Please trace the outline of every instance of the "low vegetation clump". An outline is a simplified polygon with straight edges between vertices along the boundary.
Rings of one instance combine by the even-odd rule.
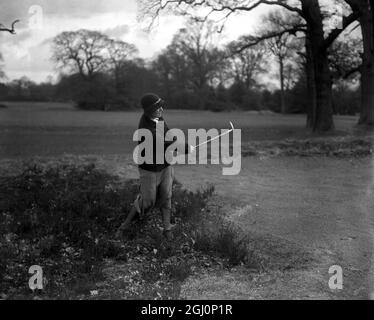
[[[271,156],[302,156],[306,157],[317,156],[329,156],[342,158],[355,157],[363,157],[373,155],[373,140],[369,137],[340,137],[338,138],[321,138],[302,140],[297,140],[289,139],[282,141],[265,141],[248,143],[241,148],[243,149],[242,156],[249,156],[260,155]]]
[[[29,298],[66,299],[86,298],[158,299],[177,298],[179,285],[187,277],[201,268],[209,268],[245,263],[248,257],[245,242],[237,238],[236,230],[207,208],[207,203],[215,189],[211,186],[197,192],[186,191],[179,183],[175,183],[173,197],[173,216],[175,220],[174,241],[168,243],[163,237],[161,231],[161,216],[156,210],[143,219],[136,222],[130,232],[122,240],[115,240],[114,234],[128,212],[139,188],[137,180],[122,181],[118,178],[96,168],[94,164],[84,165],[61,165],[50,167],[32,164],[25,168],[22,173],[16,176],[0,178],[0,296],[6,299]],[[39,265],[43,268],[44,290],[34,292],[30,290],[28,283],[31,276],[28,272],[31,265]]]

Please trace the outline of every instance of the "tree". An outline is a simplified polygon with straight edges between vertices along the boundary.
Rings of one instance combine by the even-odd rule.
[[[334,81],[345,81],[356,82],[357,78],[361,71],[363,50],[362,47],[362,39],[347,36],[342,39],[335,42],[331,47],[329,53],[329,61],[332,74]]]
[[[28,77],[24,76],[19,79],[14,80],[9,84],[10,90],[10,96],[16,97],[20,100],[28,100],[30,97],[31,90],[30,90],[34,83],[28,78]]]
[[[159,82],[157,77],[152,69],[148,67],[145,61],[140,58],[135,58],[137,59],[128,60],[124,62],[121,66],[119,71],[121,76],[120,75],[122,89],[122,93],[126,98],[126,102],[129,107],[138,106],[139,102],[139,98],[146,92],[158,92],[159,88]]]
[[[106,110],[108,102],[112,99],[115,94],[112,80],[108,73],[104,73],[109,70],[110,66],[108,59],[108,50],[107,46],[109,41],[108,37],[99,32],[82,29],[81,30],[70,32],[62,32],[53,39],[53,55],[52,59],[55,61],[57,68],[63,72],[68,70],[70,77],[65,77],[65,85],[59,88],[67,88],[80,108]],[[73,84],[70,87],[69,83]]]
[[[2,68],[4,67],[0,64],[0,80],[5,79],[6,77],[5,73]],[[3,60],[3,57],[1,53],[0,54],[0,62],[4,61]]]
[[[268,57],[266,48],[262,43],[257,46],[248,48],[247,49],[233,54],[229,54],[228,62],[226,65],[225,77],[227,83],[231,83],[229,90],[231,101],[236,105],[246,109],[260,109],[260,103],[255,103],[253,97],[258,95],[259,88],[258,75],[266,73],[267,61],[267,57]],[[228,51],[229,53],[231,49],[229,45]]]
[[[295,36],[288,33],[283,33],[267,40],[266,44],[270,51],[276,59],[279,67],[280,94],[281,106],[281,113],[287,113],[286,98],[286,87],[290,87],[290,78],[293,73],[294,69],[290,61],[296,56],[296,52],[294,43],[297,41]],[[303,25],[299,18],[286,11],[273,11],[263,18],[264,26],[264,31],[261,33],[271,32],[276,33],[277,30],[290,28],[291,26]]]
[[[264,35],[257,37],[249,37],[248,43],[245,47],[258,43],[258,42],[288,33],[295,34],[299,32],[305,33],[305,46],[306,68],[309,106],[307,112],[307,127],[311,128],[315,131],[327,131],[334,128],[333,117],[332,92],[332,84],[328,58],[328,52],[329,48],[332,44],[347,27],[357,19],[358,13],[352,13],[343,18],[342,26],[329,31],[325,29],[325,17],[322,11],[318,0],[300,0],[301,7],[294,6],[290,5],[291,1],[260,1],[256,2],[258,5],[262,3],[281,6],[291,12],[298,15],[304,21],[305,25],[286,26],[277,32],[270,32]]]
[[[363,43],[363,49],[362,64],[360,68],[361,76],[361,109],[359,123],[361,125],[374,126],[374,0],[345,0],[350,6],[354,13],[358,14],[361,28]]]
[[[177,43],[181,52],[186,56],[191,68],[191,82],[194,88],[202,94],[211,79],[217,67],[217,64],[220,58],[218,55],[218,51],[215,47],[215,42],[213,38],[214,34],[213,26],[209,23],[203,24],[192,20],[187,24],[189,25],[188,29],[184,28],[180,30],[179,34],[177,34],[175,40]]]
[[[121,93],[122,89],[123,89],[121,85],[123,81],[121,81],[121,70],[128,60],[134,58],[138,54],[138,50],[135,45],[122,41],[110,39],[107,39],[106,49],[108,54],[108,61],[111,69],[113,70],[115,81],[116,90],[117,94]]]
[[[186,76],[188,68],[187,62],[185,58],[182,54],[178,53],[178,49],[174,41],[155,59],[157,60],[153,61],[152,68],[156,73],[158,75],[160,87],[163,96],[165,96],[167,100],[173,102],[173,93],[180,92],[187,88],[187,78]]]
[[[62,32],[53,39],[53,59],[56,64],[58,69],[63,70],[67,70],[71,73],[78,73],[86,80],[92,80],[98,72],[103,71],[107,66],[106,61],[106,46],[108,42],[108,37],[99,32],[82,29],[77,31]]]
[[[285,63],[287,56],[289,52],[288,46],[289,36],[287,35],[282,35],[268,40],[268,46],[270,50],[276,58],[279,65],[280,92],[281,98],[281,113],[286,114],[285,86]]]
[[[206,18],[215,13],[223,15],[224,21],[232,15],[241,12],[249,12],[255,9],[261,5],[272,5],[279,6],[302,18],[305,23],[305,26],[295,26],[291,28],[269,33],[261,37],[248,37],[249,42],[241,47],[242,50],[250,46],[257,44],[262,41],[287,33],[291,33],[295,34],[299,31],[305,32],[306,36],[306,52],[308,68],[308,84],[310,95],[309,101],[311,105],[307,117],[307,126],[313,128],[313,130],[326,131],[333,129],[332,86],[328,61],[328,48],[345,29],[358,18],[358,13],[354,12],[343,18],[342,26],[333,29],[325,36],[324,21],[324,17],[318,0],[300,0],[296,1],[280,0],[233,1],[229,0],[219,0],[205,1],[195,0],[164,1],[154,0],[152,1],[142,2],[143,10],[148,11],[152,17],[159,15],[161,11],[173,5],[177,11],[187,14],[196,14],[196,8],[203,12]]]
[[[247,48],[247,49],[233,54],[229,59],[229,63],[228,67],[232,70],[232,76],[236,82],[241,82],[248,91],[250,89],[257,84],[257,77],[260,73],[264,73],[266,71],[267,61],[266,47],[260,44],[259,46],[253,47]]]
[[[159,72],[163,80],[167,85],[173,81],[180,90],[191,90],[197,95],[199,108],[204,108],[209,90],[209,86],[213,85],[214,80],[217,76],[219,67],[223,60],[223,54],[215,46],[214,32],[212,24],[208,22],[202,23],[191,19],[188,23],[189,27],[180,29],[173,39],[172,42],[158,59],[155,66]]]

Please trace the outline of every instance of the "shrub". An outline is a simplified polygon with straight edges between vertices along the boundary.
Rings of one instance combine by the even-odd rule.
[[[128,110],[135,109],[136,107],[136,102],[132,101],[126,97],[124,96],[120,96],[113,99],[109,99],[105,104],[104,109],[106,111],[111,111]]]
[[[67,166],[60,168],[54,168],[44,169],[35,165],[29,167],[18,176],[6,179],[0,190],[5,196],[1,204],[2,212],[7,212],[12,218],[8,226],[10,232],[32,239],[51,236],[62,241],[68,241],[72,244],[87,245],[100,240],[100,235],[109,232],[113,232],[113,228],[119,224],[124,212],[128,210],[137,188],[135,184],[131,184],[124,188],[117,191],[114,187],[115,179],[106,173],[97,169],[93,164],[81,167]]]
[[[249,143],[243,146],[243,156],[253,156],[258,154],[271,156],[275,155],[280,156],[302,156],[306,157],[317,156],[331,156],[344,158],[349,157],[362,157],[371,156],[373,153],[373,140],[369,137],[352,137],[327,138],[320,138],[301,140],[296,140],[290,139],[279,141],[265,141]]]
[[[184,189],[181,184],[177,182],[174,186],[173,191],[173,209],[174,215],[184,221],[191,222],[202,219],[205,213],[204,210],[210,197],[211,197],[215,190],[213,185],[206,186],[207,188],[194,192]]]
[[[178,261],[177,263],[169,264],[167,265],[165,269],[167,276],[168,276],[172,279],[178,280],[179,281],[183,281],[192,273],[191,266],[190,264],[186,263],[183,261]]]
[[[75,105],[76,108],[82,110],[105,110],[105,102],[101,101],[95,101],[83,100],[79,100]]]
[[[128,211],[137,190],[136,181],[129,181],[121,188],[117,179],[91,165],[79,166],[65,166],[50,168],[43,168],[37,165],[30,165],[18,176],[1,179],[0,190],[0,230],[2,234],[0,241],[0,269],[7,269],[8,274],[17,274],[18,270],[9,269],[15,264],[29,266],[36,264],[50,265],[49,271],[53,271],[53,265],[58,265],[58,274],[66,274],[73,272],[89,272],[104,258],[117,256],[122,250],[120,244],[113,241],[114,233]],[[45,260],[54,260],[52,265]],[[0,291],[5,289],[0,286]]]
[[[220,257],[228,259],[229,264],[233,265],[237,265],[246,261],[248,254],[247,243],[244,238],[240,238],[238,230],[234,226],[230,224],[221,222],[222,223],[218,223],[218,230],[214,230],[213,228],[200,228],[197,233],[195,246],[197,250],[198,250],[220,256]]]

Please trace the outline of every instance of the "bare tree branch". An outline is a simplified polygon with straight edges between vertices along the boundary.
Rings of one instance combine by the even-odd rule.
[[[239,53],[247,48],[255,46],[264,41],[270,39],[283,36],[283,35],[288,33],[296,36],[297,31],[298,32],[307,32],[306,25],[299,25],[294,27],[286,29],[276,32],[271,32],[267,34],[260,36],[249,36],[243,37],[238,41],[233,43],[232,50],[233,48],[233,54],[238,53]],[[245,42],[245,44],[241,43]]]
[[[353,68],[347,72],[343,75],[343,79],[347,79],[352,75],[356,73],[361,73],[362,69],[362,65],[359,66],[354,68]]]
[[[300,8],[294,7],[291,6],[286,3],[287,2],[283,0],[273,1],[265,1],[265,0],[261,2],[268,5],[276,5],[281,6],[286,9],[292,12],[298,13],[300,16],[304,17],[304,13],[303,12]]]
[[[350,16],[343,17],[343,23],[342,28],[337,28],[331,31],[330,33],[325,40],[325,41],[324,45],[326,49],[330,47],[331,45],[347,27],[354,22],[360,17],[360,14],[358,12],[354,12],[349,15]]]
[[[217,1],[215,2],[203,0],[198,1],[194,0],[169,0],[167,1],[157,0],[151,1],[143,1],[144,5],[144,11],[151,15],[150,29],[162,11],[169,7],[170,8],[175,8],[177,12],[179,8],[188,6],[191,8],[203,7],[211,10],[199,21],[205,22],[213,13],[221,12],[226,14],[220,21],[224,21],[219,31],[221,32],[227,19],[234,13],[241,11],[249,12],[255,9],[261,5],[275,5],[280,6],[290,11],[299,14],[302,18],[304,15],[302,9],[288,4],[286,0],[256,0],[251,3],[248,1],[240,1],[236,6],[235,2],[226,5],[225,1]],[[182,8],[180,12],[184,15],[188,15],[187,11]]]
[[[20,22],[20,20],[17,20],[13,21],[13,22],[11,26],[11,30],[10,28],[6,28],[4,25],[0,24],[0,33],[1,31],[5,32],[8,32],[12,34],[16,34],[15,29],[15,24],[19,22]]]

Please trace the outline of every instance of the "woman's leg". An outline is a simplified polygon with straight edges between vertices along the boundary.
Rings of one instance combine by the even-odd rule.
[[[160,177],[160,181],[158,189],[159,205],[162,214],[164,231],[171,231],[171,207],[172,189],[174,174],[173,170],[174,170],[172,166],[169,166],[163,170]]]
[[[157,183],[156,177],[156,173],[140,169],[139,168],[140,182],[140,193],[136,199],[128,215],[125,220],[119,228],[116,235],[120,236],[123,231],[128,230],[130,226],[133,219],[137,213],[142,215],[148,212],[154,207],[156,201]]]

